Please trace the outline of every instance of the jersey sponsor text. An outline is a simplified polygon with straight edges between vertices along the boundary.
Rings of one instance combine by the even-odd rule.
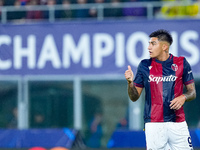
[[[165,82],[176,81],[177,77],[177,76],[172,75],[160,77],[157,77],[153,75],[150,75],[149,78],[148,82],[156,82],[158,84],[160,82]]]

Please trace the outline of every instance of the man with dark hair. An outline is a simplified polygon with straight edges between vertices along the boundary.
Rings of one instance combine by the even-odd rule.
[[[125,73],[125,77],[128,83],[128,93],[130,98],[134,103],[139,98],[142,92],[143,88],[145,88],[145,105],[144,112],[145,132],[146,138],[147,150],[164,150],[168,144],[171,149],[169,150],[191,150],[193,149],[189,132],[187,124],[185,120],[185,116],[183,106],[186,101],[190,101],[196,98],[196,93],[193,75],[190,65],[184,57],[176,57],[169,53],[169,48],[173,41],[172,37],[168,31],[162,29],[153,32],[150,35],[149,45],[148,48],[150,56],[150,59],[145,59],[141,61],[138,67],[136,75],[134,81],[133,80],[134,76],[130,66],[129,66]],[[183,84],[186,88],[186,93],[183,93]]]
[[[162,29],[158,30],[154,32],[152,32],[149,36],[150,38],[155,37],[157,37],[159,41],[165,41],[169,43],[171,45],[173,41],[171,34],[167,31]]]

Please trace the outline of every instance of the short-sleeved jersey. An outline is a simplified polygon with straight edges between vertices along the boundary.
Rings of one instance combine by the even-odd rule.
[[[145,97],[144,120],[146,122],[180,122],[185,121],[185,114],[183,108],[176,110],[170,109],[170,101],[179,96],[183,94],[183,86],[194,82],[192,71],[190,65],[184,57],[176,57],[170,54],[169,58],[165,61],[160,61],[154,58],[142,60],[139,65],[137,71],[134,81],[134,85],[138,87],[145,88],[145,93],[146,91]]]

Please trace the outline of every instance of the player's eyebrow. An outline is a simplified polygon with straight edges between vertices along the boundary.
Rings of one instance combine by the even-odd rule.
[[[155,41],[149,41],[149,44],[154,44],[158,42]]]

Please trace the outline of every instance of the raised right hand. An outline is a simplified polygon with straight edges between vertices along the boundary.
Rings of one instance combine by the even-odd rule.
[[[130,65],[128,65],[128,70],[125,71],[125,77],[128,83],[132,83],[133,82],[134,74],[133,73]]]

